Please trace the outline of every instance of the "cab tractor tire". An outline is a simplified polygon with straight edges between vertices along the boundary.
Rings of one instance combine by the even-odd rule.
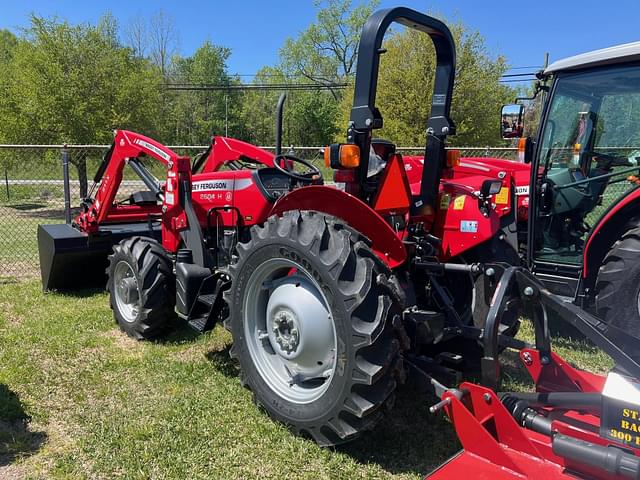
[[[636,337],[640,337],[640,228],[633,228],[626,231],[613,245],[605,257],[599,269],[595,288],[596,294],[596,314],[606,322],[627,332]]]
[[[113,252],[109,257],[107,289],[110,295],[110,305],[120,329],[130,336],[138,340],[151,339],[163,333],[171,320],[175,317],[175,277],[173,273],[172,260],[160,243],[148,237],[132,237],[122,241],[113,247]]]
[[[287,425],[294,433],[311,438],[323,446],[341,444],[372,428],[393,403],[397,374],[401,371],[400,346],[392,321],[400,310],[397,282],[386,265],[377,258],[366,241],[338,219],[321,213],[293,211],[269,218],[265,224],[251,228],[249,241],[237,245],[238,260],[228,268],[233,284],[224,296],[230,310],[225,325],[234,337],[230,355],[239,361],[242,384],[252,390],[254,401],[274,419]]]
[[[476,252],[475,256],[470,256],[470,263],[478,262],[482,263],[493,262],[498,262],[507,264],[513,266],[519,266],[521,262],[520,258],[516,250],[504,240],[495,239],[481,252]],[[484,276],[480,275],[474,281],[473,304],[473,322],[476,327],[483,328],[486,322],[490,306],[486,301]],[[500,331],[504,334],[513,337],[517,334],[520,325],[519,318],[519,311],[515,309],[509,309],[504,314],[501,323]]]
[[[489,306],[485,298],[485,283],[483,275],[475,276],[454,273],[447,275],[443,278],[443,284],[451,294],[457,312],[463,322],[480,328],[484,327],[489,310]],[[521,263],[518,252],[505,241],[494,238],[494,239],[458,257],[457,261],[464,264],[481,263],[492,263],[497,262],[517,266]],[[501,333],[514,337],[519,328],[519,319],[518,312],[514,309],[506,311],[502,319]]]

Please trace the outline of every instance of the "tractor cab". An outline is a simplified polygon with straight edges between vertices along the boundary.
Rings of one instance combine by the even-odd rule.
[[[551,82],[537,138],[526,160],[532,163],[532,193],[530,202],[528,248],[528,264],[557,293],[572,297],[584,295],[586,290],[593,289],[600,265],[612,246],[640,215],[637,205],[640,147],[640,42],[581,55],[554,63],[541,74],[541,78]],[[504,118],[523,117],[514,106],[505,106],[502,115],[503,138],[511,138]]]

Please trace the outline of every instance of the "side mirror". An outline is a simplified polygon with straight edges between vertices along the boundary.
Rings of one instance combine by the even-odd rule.
[[[522,137],[524,126],[524,106],[520,104],[512,104],[508,105],[503,105],[501,113],[501,134],[503,139],[509,139]]]

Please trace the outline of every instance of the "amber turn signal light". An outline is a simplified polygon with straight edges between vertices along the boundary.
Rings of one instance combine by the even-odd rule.
[[[458,166],[460,163],[460,151],[455,149],[453,150],[447,150],[446,155],[446,163],[448,168],[452,168]]]
[[[324,157],[325,165],[334,169],[347,168],[357,168],[360,164],[360,151],[358,145],[348,144],[333,144],[324,149]]]

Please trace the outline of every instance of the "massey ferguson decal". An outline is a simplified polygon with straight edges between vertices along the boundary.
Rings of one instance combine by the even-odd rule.
[[[231,202],[233,198],[232,192],[242,190],[249,187],[252,183],[251,179],[246,178],[237,180],[231,179],[217,179],[196,181],[192,183],[192,192],[199,195],[200,200],[207,201],[219,201],[223,200],[227,202]]]
[[[192,191],[196,192],[227,191],[231,190],[235,191],[242,190],[249,187],[252,183],[252,179],[235,179],[217,179],[196,181],[192,183]]]
[[[134,139],[134,143],[139,145],[155,153],[162,158],[167,161],[169,161],[171,156],[161,149],[145,141],[138,138]]]

